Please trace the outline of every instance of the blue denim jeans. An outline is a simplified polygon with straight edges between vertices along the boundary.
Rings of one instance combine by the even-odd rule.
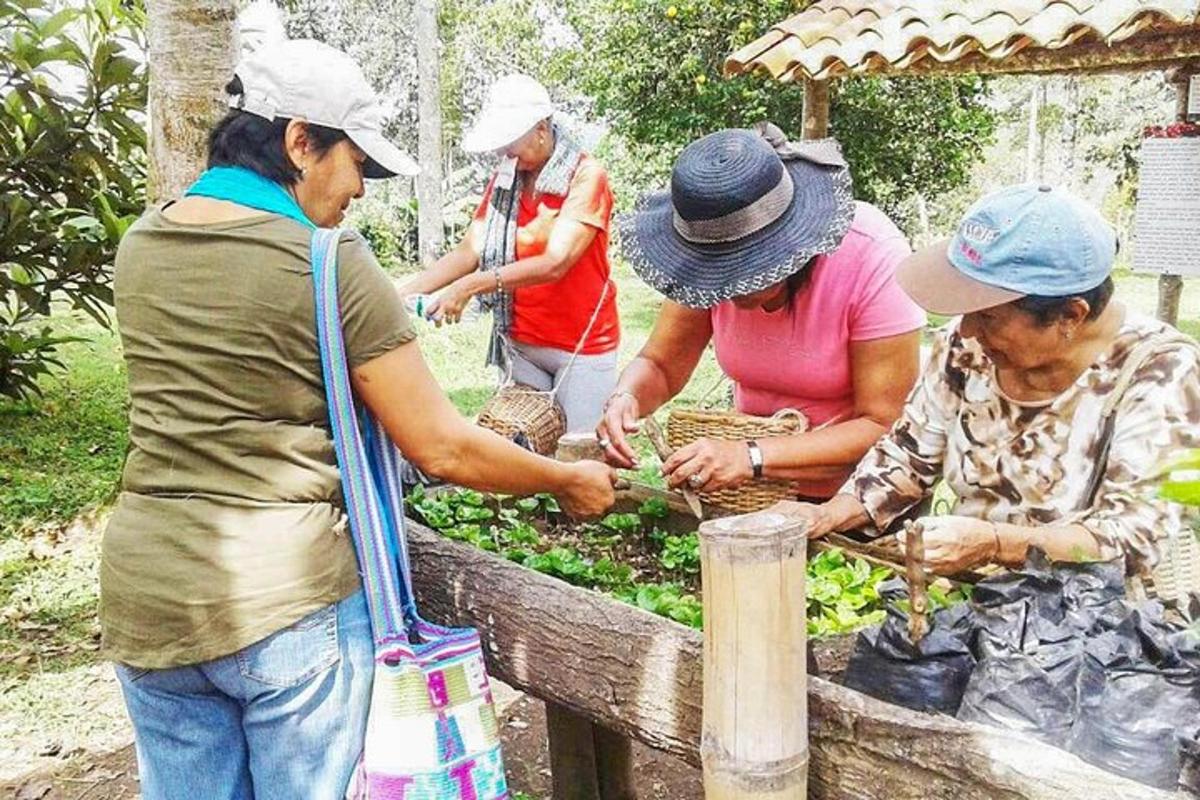
[[[169,669],[145,670],[118,664],[116,670],[135,732],[143,800],[297,800],[339,800],[344,794],[362,748],[374,668],[372,635],[361,590],[238,652],[210,662]]]

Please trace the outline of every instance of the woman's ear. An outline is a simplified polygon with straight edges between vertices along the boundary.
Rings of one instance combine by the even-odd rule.
[[[308,155],[310,144],[307,125],[303,121],[292,119],[287,124],[284,135],[284,142],[285,152],[291,164],[303,174],[307,170]]]
[[[1062,308],[1059,324],[1065,338],[1071,339],[1079,327],[1085,323],[1091,311],[1091,307],[1087,301],[1078,297],[1074,297]]]

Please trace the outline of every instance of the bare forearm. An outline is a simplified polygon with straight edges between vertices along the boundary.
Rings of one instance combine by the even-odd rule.
[[[417,464],[440,478],[452,483],[480,490],[522,495],[544,492],[558,493],[565,489],[571,472],[560,462],[531,453],[489,430],[461,419],[452,425],[445,444],[427,465]]]
[[[763,453],[765,477],[789,480],[821,480],[845,475],[886,431],[880,424],[868,418],[862,417],[825,428],[795,435],[762,439],[758,441]]]
[[[475,271],[478,265],[478,258],[470,248],[461,245],[437,260],[433,266],[419,273],[403,286],[401,291],[406,294],[426,294],[438,291],[453,282]]]
[[[673,387],[670,377],[655,361],[640,354],[623,370],[613,393],[628,393],[637,399],[637,411],[643,417],[652,413],[675,396],[681,387]]]
[[[559,279],[565,272],[557,259],[548,255],[541,255],[519,260],[494,270],[476,272],[462,277],[459,285],[464,293],[471,296],[494,291],[501,285],[505,290],[510,290],[549,283]],[[497,283],[496,272],[500,279]]]
[[[1081,525],[1028,526],[1004,523],[996,523],[995,527],[1000,550],[996,562],[1012,567],[1023,565],[1031,547],[1040,548],[1052,561],[1077,561],[1083,559],[1096,559],[1102,556],[1097,539]]]

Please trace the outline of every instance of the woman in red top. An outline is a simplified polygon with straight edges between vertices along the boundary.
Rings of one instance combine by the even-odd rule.
[[[458,321],[472,296],[495,317],[489,359],[519,383],[546,390],[559,386],[556,397],[566,415],[568,432],[590,431],[599,422],[604,402],[615,386],[619,323],[607,252],[613,199],[606,172],[598,162],[581,151],[569,135],[553,121],[554,108],[544,87],[526,75],[509,75],[496,82],[474,128],[467,134],[463,148],[469,152],[493,152],[502,157],[464,240],[404,287],[405,294],[441,291],[426,315],[440,323]]]

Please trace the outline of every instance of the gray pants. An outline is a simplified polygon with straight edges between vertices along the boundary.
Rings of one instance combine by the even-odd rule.
[[[565,412],[568,433],[592,432],[600,420],[603,406],[615,387],[617,376],[617,351],[593,355],[579,355],[566,375],[561,374],[570,360],[572,353],[553,348],[535,346],[513,341],[511,345],[512,362],[512,381],[548,391],[561,377],[561,385],[555,398]]]

